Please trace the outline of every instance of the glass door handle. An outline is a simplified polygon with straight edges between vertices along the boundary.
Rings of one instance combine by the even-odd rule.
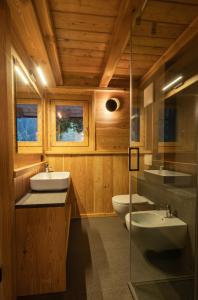
[[[129,166],[129,171],[139,171],[139,167],[140,163],[139,164],[140,158],[140,154],[139,147],[129,147],[129,154],[128,152],[129,156],[128,158]],[[135,150],[137,154],[137,166],[136,168],[132,168],[132,160],[131,162],[132,158],[132,151]]]

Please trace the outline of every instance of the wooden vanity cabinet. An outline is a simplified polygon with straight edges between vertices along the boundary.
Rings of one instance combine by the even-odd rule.
[[[39,207],[20,207],[16,208],[16,282],[17,296],[45,294],[62,292],[66,290],[66,270],[67,252],[69,231],[71,212],[71,203],[67,200],[66,204],[60,205],[45,206]]]

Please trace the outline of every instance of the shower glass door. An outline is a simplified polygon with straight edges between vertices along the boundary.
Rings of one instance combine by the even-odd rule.
[[[197,141],[198,101],[198,34],[165,63],[158,66],[145,76],[149,69],[165,50],[160,44],[167,42],[169,34],[176,35],[171,26],[167,32],[163,12],[171,4],[164,1],[148,1],[144,10],[134,26],[132,33],[131,74],[132,78],[131,109],[130,154],[129,158],[130,178],[130,213],[128,217],[128,226],[130,230],[130,281],[129,285],[135,300],[197,300],[195,288],[196,234],[197,186]],[[156,8],[156,4],[162,8],[156,16],[150,13]],[[178,3],[171,3],[173,11],[178,9]],[[164,35],[164,39],[159,39],[160,35]]]

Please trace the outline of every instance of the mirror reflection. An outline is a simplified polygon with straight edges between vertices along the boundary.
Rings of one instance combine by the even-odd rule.
[[[16,136],[17,152],[39,153],[43,152],[42,151],[42,121],[41,102],[41,98],[39,94],[34,87],[32,83],[26,74],[24,69],[16,59],[13,59],[14,63],[14,75],[15,97],[16,127]]]

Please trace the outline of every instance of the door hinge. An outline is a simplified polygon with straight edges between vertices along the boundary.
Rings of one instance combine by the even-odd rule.
[[[2,281],[2,268],[0,268],[0,284]]]

